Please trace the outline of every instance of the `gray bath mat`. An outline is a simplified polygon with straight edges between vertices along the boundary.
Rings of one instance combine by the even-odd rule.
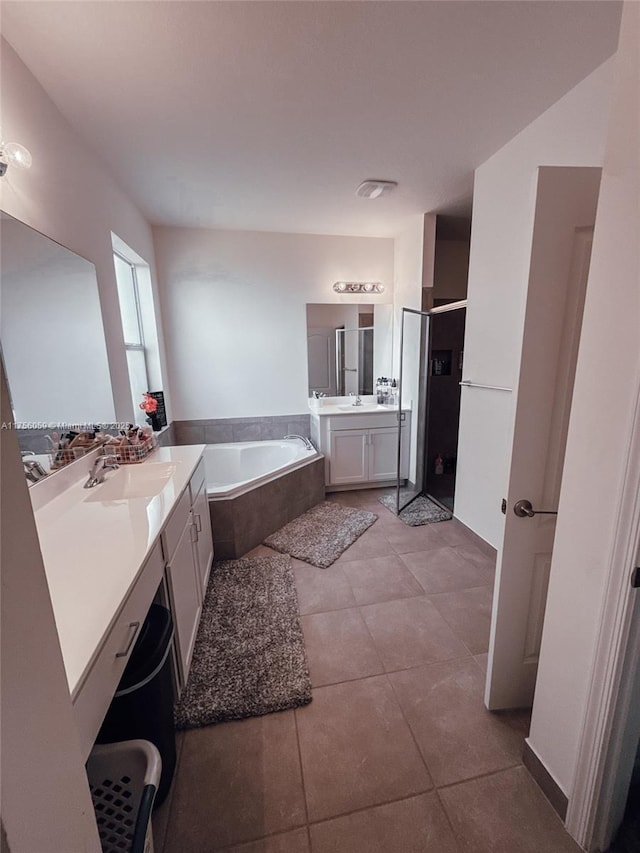
[[[311,686],[291,562],[289,556],[273,556],[226,561],[214,566],[207,590],[187,684],[175,709],[176,727],[180,729],[194,728],[224,721],[262,715],[307,704],[311,701]]]
[[[321,568],[327,568],[369,527],[376,521],[377,515],[369,511],[342,506],[334,502],[326,501],[312,508],[267,538],[264,544],[276,550]]]
[[[424,495],[420,495],[410,504],[400,511],[398,516],[404,523],[410,526],[420,526],[425,524],[449,520],[452,518],[452,514],[442,508]],[[379,497],[380,502],[393,512],[395,513],[396,501],[396,496],[392,494]]]

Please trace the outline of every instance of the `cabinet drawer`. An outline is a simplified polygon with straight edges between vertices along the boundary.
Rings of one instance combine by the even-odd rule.
[[[380,427],[384,427],[397,426],[398,420],[398,411],[390,411],[388,412],[365,413],[338,415],[331,415],[329,425],[331,431],[338,429],[343,430],[355,430],[370,429]]]
[[[195,501],[205,482],[205,476],[206,476],[204,459],[201,459],[196,469],[191,478],[189,487],[190,489],[191,501],[192,505]]]
[[[176,549],[185,526],[189,520],[189,515],[191,507],[191,502],[189,488],[186,488],[180,497],[173,511],[162,532],[163,549],[166,562],[170,562]]]
[[[84,758],[88,756],[115,692],[151,603],[163,576],[164,564],[160,547],[156,544],[106,638],[90,670],[73,702],[74,715],[78,729]]]

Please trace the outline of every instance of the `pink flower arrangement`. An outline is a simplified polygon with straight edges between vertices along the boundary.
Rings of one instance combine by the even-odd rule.
[[[148,393],[143,393],[143,401],[140,405],[140,408],[148,414],[152,414],[156,412],[158,405],[158,403],[156,399]]]

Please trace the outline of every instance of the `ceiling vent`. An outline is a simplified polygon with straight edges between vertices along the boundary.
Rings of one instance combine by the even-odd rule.
[[[356,195],[363,198],[371,199],[375,199],[390,193],[398,186],[397,182],[393,181],[372,179],[368,179],[359,185],[356,191]]]

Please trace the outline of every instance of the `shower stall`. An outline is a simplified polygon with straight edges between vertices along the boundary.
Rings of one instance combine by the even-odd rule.
[[[424,495],[444,509],[452,512],[454,503],[460,402],[460,384],[462,377],[466,299],[437,306],[425,312],[403,307],[400,322],[399,410],[412,409],[411,430],[403,430],[399,421],[397,446],[398,458],[395,509],[397,515],[420,495]],[[409,478],[400,478],[400,462],[407,451],[404,442],[409,442]]]

